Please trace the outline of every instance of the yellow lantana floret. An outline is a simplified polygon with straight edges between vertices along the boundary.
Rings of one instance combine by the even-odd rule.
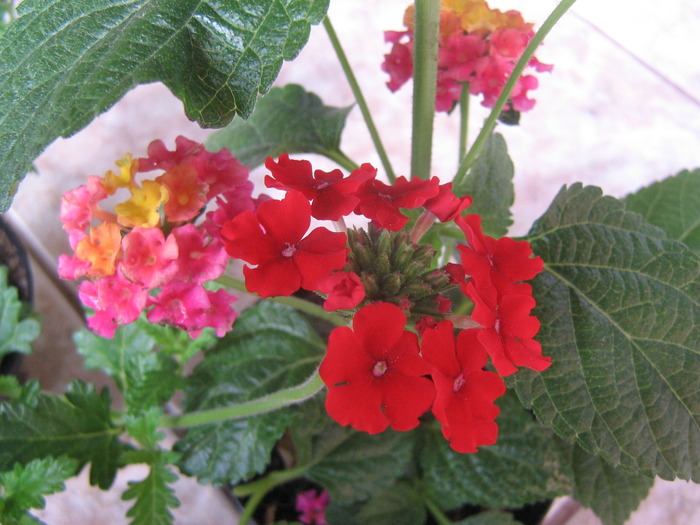
[[[118,188],[130,187],[134,185],[133,180],[133,176],[138,170],[138,159],[133,159],[130,153],[128,153],[121,159],[116,161],[116,165],[120,168],[119,175],[110,170],[105,175],[103,181],[103,187],[108,194],[113,195]]]
[[[115,206],[115,211],[118,216],[118,223],[126,227],[154,227],[158,225],[160,220],[159,207],[168,200],[169,194],[167,188],[158,182],[146,180],[143,183],[143,188],[135,187],[130,188],[132,197],[128,200]]]

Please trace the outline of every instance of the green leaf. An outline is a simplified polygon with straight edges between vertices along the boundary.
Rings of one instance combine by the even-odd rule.
[[[136,500],[125,516],[132,518],[131,525],[170,525],[173,521],[173,516],[169,510],[179,506],[179,501],[174,495],[174,490],[168,485],[178,480],[178,476],[169,469],[165,463],[152,464],[147,478],[137,482],[132,481],[128,483],[129,487],[122,495],[122,500]]]
[[[20,384],[18,380],[15,376],[0,375],[0,397],[8,397],[13,398],[19,396],[22,390],[22,386]]]
[[[9,352],[31,353],[31,342],[39,335],[40,325],[36,320],[29,318],[21,320],[22,304],[18,297],[17,288],[8,285],[6,266],[0,266],[0,359]]]
[[[362,524],[372,523],[379,524],[403,524],[412,523],[421,524],[425,522],[427,515],[426,509],[421,495],[408,481],[400,481],[390,487],[378,491],[367,504],[363,506],[357,517]]]
[[[492,133],[487,139],[479,156],[463,181],[453,189],[457,195],[470,195],[473,199],[473,205],[467,209],[468,213],[481,215],[483,232],[497,238],[505,236],[512,222],[510,209],[514,201],[514,190],[513,181],[514,169],[513,164],[508,154],[506,143],[502,135],[498,133]]]
[[[367,500],[378,492],[392,485],[405,472],[410,461],[414,442],[414,433],[388,431],[372,435],[339,425],[328,416],[323,405],[323,401],[320,395],[298,407],[299,415],[291,430],[296,452],[297,468],[303,469],[304,475],[322,485],[331,494],[331,505],[335,502],[345,505],[358,501]]]
[[[92,386],[74,380],[64,398],[43,393],[37,395],[32,404],[26,404],[21,398],[0,404],[0,470],[7,470],[17,462],[26,464],[35,459],[51,456],[63,455],[74,458],[82,465],[91,461],[90,483],[104,489],[109,488],[116,473],[118,456],[125,446],[119,440],[120,430],[113,425],[110,419],[110,397],[106,388],[99,395]]]
[[[262,164],[268,156],[276,157],[283,153],[314,153],[339,152],[341,134],[348,114],[352,106],[344,108],[325,106],[318,96],[305,90],[299,85],[290,84],[283,87],[274,88],[260,100],[250,119],[243,121],[237,120],[210,136],[206,144],[208,149],[215,151],[225,147],[244,165],[252,169]]]
[[[670,238],[680,241],[694,249],[700,251],[700,168],[692,171],[685,170],[675,175],[653,184],[627,196],[624,200],[628,209],[642,214],[646,222],[660,227],[666,231]]]
[[[579,502],[587,507],[591,508],[606,525],[622,525],[626,522],[630,515],[646,497],[654,482],[654,478],[637,474],[631,474],[621,469],[612,467],[599,457],[590,455],[580,447],[574,444],[569,445],[574,484],[573,489],[573,497]]]
[[[236,321],[233,329],[214,350],[209,351],[189,379],[184,407],[187,412],[211,409],[248,401],[279,390],[300,384],[309,377],[318,365],[325,346],[307,322],[292,308],[267,301],[263,301],[245,311]],[[188,430],[184,439],[175,448],[183,454],[180,469],[206,483],[233,484],[262,471],[268,464],[271,450],[292,420],[292,411],[280,410],[268,414],[193,427]]]
[[[155,340],[141,328],[146,321],[129,324],[118,328],[113,339],[103,338],[86,329],[75,332],[74,337],[78,352],[85,358],[85,368],[102,370],[115,380],[116,385],[122,393],[128,410],[142,411],[165,402],[171,398],[174,392],[181,384],[182,380],[179,374],[177,362],[169,356],[154,351]]]
[[[33,460],[24,465],[16,462],[12,470],[0,473],[0,523],[9,523],[13,520],[19,520],[29,509],[43,509],[45,505],[44,496],[63,491],[65,487],[63,482],[77,473],[78,465],[77,460],[61,456],[57,458],[49,457]]]
[[[279,72],[282,62],[294,58],[307,41],[311,25],[320,22],[326,13],[329,0],[243,0],[224,2],[207,0],[24,0],[20,9],[21,16],[9,26],[0,37],[0,130],[0,162],[3,168],[0,178],[0,210],[6,210],[17,184],[29,169],[34,158],[57,137],[74,134],[117,101],[130,89],[139,84],[161,81],[183,102],[187,116],[207,127],[223,127],[237,114],[247,117],[252,112],[258,93],[266,93]]]
[[[501,407],[501,413],[497,419],[499,434],[495,445],[481,447],[476,453],[464,454],[453,451],[436,425],[421,430],[423,439],[419,460],[423,470],[423,479],[427,496],[442,508],[454,508],[466,503],[496,508],[516,507],[569,493],[570,489],[569,473],[551,432],[536,422],[530,413],[524,410],[513,394],[508,393],[496,403]]]
[[[169,326],[153,324],[142,318],[136,321],[136,323],[140,330],[154,339],[159,351],[172,356],[180,363],[186,363],[198,352],[214,345],[217,339],[214,330],[210,328],[205,329],[198,337],[193,339],[188,333],[182,330]]]
[[[671,480],[676,476],[700,481],[700,304],[700,256],[681,243],[666,239],[663,230],[644,224],[639,214],[627,212],[621,201],[603,196],[600,189],[577,184],[562,189],[546,213],[537,221],[530,232],[533,251],[545,260],[545,271],[532,281],[537,306],[534,313],[543,324],[536,338],[542,345],[544,354],[552,357],[552,367],[541,373],[523,369],[513,377],[521,400],[534,410],[539,419],[569,441],[575,440],[590,453],[602,455],[610,464]]]

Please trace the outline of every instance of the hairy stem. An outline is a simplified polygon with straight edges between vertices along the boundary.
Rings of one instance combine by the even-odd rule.
[[[350,172],[351,172],[359,168],[357,164],[340,150],[325,150],[320,151],[319,153],[331,160],[335,162],[340,166]]]
[[[386,174],[390,182],[394,182],[396,177],[387,154],[375,125],[368,106],[355,76],[335,31],[328,17],[323,20],[323,25],[326,31],[356,100],[377,152],[379,156]]]
[[[458,162],[462,159],[466,153],[468,141],[468,131],[469,109],[470,98],[469,85],[468,83],[463,83],[459,101],[460,115],[460,131],[458,155]]]
[[[472,146],[462,160],[454,180],[456,186],[460,185],[469,169],[478,156],[487,138],[495,126],[497,119],[524,69],[541,43],[557,22],[570,7],[574,4],[576,0],[562,0],[545,21],[528,45],[513,70],[494,106]]]
[[[159,427],[171,427],[183,428],[235,419],[239,419],[262,414],[300,403],[315,396],[323,388],[324,384],[316,370],[305,382],[297,386],[275,392],[254,400],[230,406],[179,415],[165,415],[161,418]]]

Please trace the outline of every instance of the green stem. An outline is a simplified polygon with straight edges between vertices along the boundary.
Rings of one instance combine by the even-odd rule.
[[[459,101],[460,113],[460,136],[459,141],[458,162],[465,156],[468,140],[468,131],[469,109],[470,98],[469,85],[468,83],[463,83]]]
[[[346,326],[348,321],[331,312],[326,311],[319,305],[315,304],[303,299],[292,296],[286,297],[271,297],[266,299],[271,301],[289,306],[314,317],[321,319],[337,326]],[[248,293],[244,282],[224,274],[215,280],[225,286],[232,289]]]
[[[453,523],[442,511],[433,500],[425,496],[424,501],[427,508],[432,515],[436,522],[440,525],[452,525]]]
[[[268,492],[277,486],[285,482],[300,476],[307,469],[303,468],[295,468],[287,470],[273,471],[264,477],[250,483],[236,486],[233,490],[234,496],[241,497],[251,496],[246,504],[243,512],[238,521],[238,523],[244,524],[248,523],[260,502]]]
[[[431,163],[433,127],[435,108],[440,12],[440,2],[435,0],[415,0],[414,42],[413,109],[411,164],[411,176],[426,179],[430,177],[431,171]]]
[[[319,153],[326,157],[335,162],[340,166],[350,172],[351,172],[359,168],[357,164],[340,150],[324,150],[319,151]]]
[[[180,428],[244,418],[269,412],[302,402],[313,397],[323,388],[324,384],[317,370],[302,384],[272,393],[257,399],[235,405],[179,415],[166,415],[161,418],[159,426],[171,428],[175,427]]]
[[[528,45],[513,70],[485,123],[472,146],[462,160],[453,182],[455,186],[460,186],[468,170],[479,154],[487,138],[495,126],[497,119],[524,69],[541,43],[557,22],[570,7],[574,4],[576,0],[562,0],[545,21]]]
[[[391,183],[395,181],[396,177],[385,149],[384,148],[365,99],[351,67],[349,63],[335,31],[328,17],[323,20],[323,25],[326,31],[359,107],[375,147],[388,178]]]

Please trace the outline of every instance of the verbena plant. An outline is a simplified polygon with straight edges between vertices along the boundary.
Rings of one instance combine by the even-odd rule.
[[[125,156],[102,177],[93,176],[63,197],[61,217],[74,253],[61,256],[58,271],[63,278],[79,280],[89,328],[74,335],[86,366],[111,375],[125,402],[117,411],[107,391],[75,380],[61,397],[5,376],[0,383],[0,522],[37,523],[29,512],[89,463],[91,483],[108,490],[120,468],[141,462],[150,472],[122,495],[134,503],[126,515],[136,524],[171,523],[176,500],[171,486],[180,471],[205,483],[229,486],[245,502],[244,523],[271,489],[301,477],[320,487],[297,497],[298,520],[305,523],[399,523],[452,523],[453,509],[469,504],[489,509],[509,508],[569,494],[611,524],[621,524],[647,493],[655,478],[700,479],[700,338],[697,324],[700,283],[700,171],[683,172],[619,200],[581,183],[564,187],[522,240],[507,237],[514,195],[513,170],[502,136],[493,131],[498,120],[512,124],[533,107],[536,75],[552,68],[534,58],[535,49],[574,0],[563,0],[537,32],[517,12],[492,10],[483,0],[418,0],[405,12],[403,29],[385,33],[388,49],[383,68],[392,91],[412,80],[414,92],[410,177],[396,175],[327,13],[328,0],[162,1],[26,0],[0,37],[0,108],[1,206],[7,209],[15,189],[37,155],[56,138],[77,132],[137,84],[162,81],[183,101],[188,116],[206,127],[224,127],[203,146],[180,136],[173,149],[155,139],[144,158]],[[326,107],[317,96],[294,85],[270,89],[283,61],[294,59],[317,23],[323,23],[376,146],[381,168],[350,159],[339,146],[349,108]],[[461,120],[460,164],[452,178],[430,172],[434,111],[448,111]],[[26,351],[37,324],[20,318],[16,297],[7,289],[0,298],[0,351]],[[492,111],[472,145],[466,138],[469,97],[477,97]],[[280,199],[254,194],[248,170],[265,164],[265,186],[285,192]],[[295,459],[289,469],[267,470],[272,452],[283,436]],[[323,154],[339,166],[329,172],[314,169],[303,153]],[[238,315],[232,291],[259,295],[260,301]],[[508,515],[485,510],[468,523],[510,523]],[[164,428],[183,430],[171,450],[161,443]],[[244,262],[242,273],[226,272],[232,258]],[[112,209],[99,204],[111,194],[123,197]],[[183,390],[180,412],[164,409]],[[347,228],[348,215],[358,216],[363,227]]]

